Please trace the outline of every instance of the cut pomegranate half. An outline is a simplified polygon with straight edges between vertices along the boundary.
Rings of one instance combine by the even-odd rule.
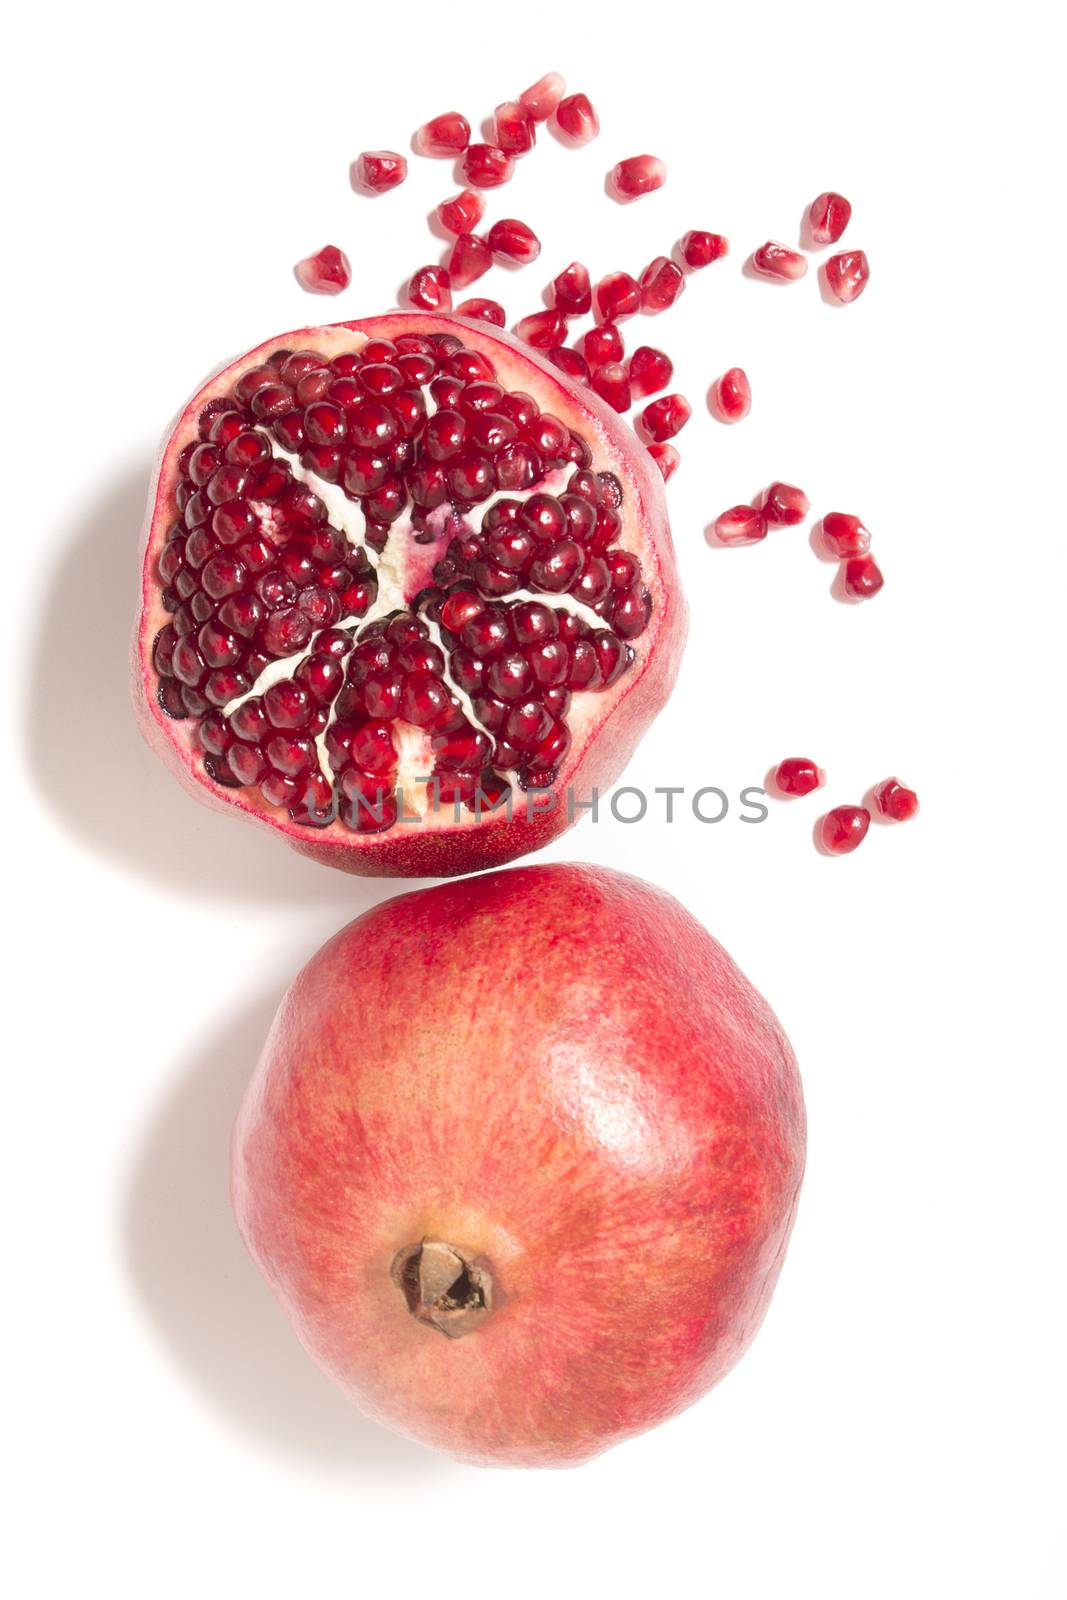
[[[453,875],[505,862],[546,843],[575,821],[592,790],[609,787],[671,690],[684,637],[685,621],[658,466],[634,434],[589,392],[505,333],[426,313],[401,313],[279,336],[236,360],[197,391],[166,442],[150,500],[134,666],[139,719],[150,742],[194,794],[262,825],[320,862],[377,876]]]

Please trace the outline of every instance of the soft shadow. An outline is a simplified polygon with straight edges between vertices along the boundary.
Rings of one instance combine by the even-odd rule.
[[[179,1368],[222,1416],[288,1455],[302,1455],[342,1474],[372,1478],[442,1476],[450,1464],[424,1447],[393,1434],[362,1415],[310,1360],[243,1246],[231,1211],[228,1188],[228,1145],[234,1117],[280,996],[280,985],[197,1051],[158,1113],[136,1161],[125,1202],[123,1224],[129,1274],[142,1306]]]
[[[819,518],[811,527],[808,538],[809,546],[819,560],[829,564],[840,564],[839,559],[829,548],[825,541],[823,529],[823,519]]]

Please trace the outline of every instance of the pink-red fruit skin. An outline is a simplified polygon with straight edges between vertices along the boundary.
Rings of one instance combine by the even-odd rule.
[[[834,298],[843,304],[851,303],[863,293],[869,280],[869,265],[865,253],[861,251],[851,251],[834,255],[827,260],[823,269],[827,286]]]
[[[351,267],[347,256],[336,246],[329,245],[297,264],[295,274],[302,287],[311,292],[323,294],[336,294],[348,287],[351,281]]]
[[[682,237],[679,248],[686,265],[692,269],[700,269],[727,255],[729,250],[729,242],[724,236],[702,230],[691,230]]]
[[[879,812],[889,820],[899,822],[911,820],[919,810],[918,795],[895,778],[887,778],[875,790],[875,799]]]
[[[620,199],[630,200],[655,191],[664,185],[667,175],[665,163],[657,157],[645,154],[625,159],[616,164],[611,173],[611,183],[615,193]]]
[[[600,131],[599,118],[591,102],[583,92],[568,96],[560,101],[556,109],[555,116],[558,127],[573,144],[583,145],[594,139]]]
[[[407,175],[407,162],[405,157],[396,152],[381,150],[364,152],[359,156],[354,166],[354,176],[358,186],[373,193],[383,193],[395,188],[404,181]]]
[[[231,1195],[242,1236],[313,1360],[376,1421],[475,1465],[573,1466],[685,1409],[729,1371],[758,1331],[773,1291],[793,1224],[805,1162],[805,1114],[796,1060],[776,1016],[723,950],[675,899],[629,875],[582,865],[547,864],[482,875],[400,896],[372,909],[327,942],[284,997],[238,1117],[232,1144]]]
[[[842,237],[851,217],[851,204],[845,197],[835,192],[829,191],[821,194],[813,201],[809,209],[808,220],[812,242],[819,246],[835,243]]]
[[[808,269],[807,257],[776,241],[768,241],[754,252],[752,259],[755,270],[762,275],[786,282],[796,281],[805,276]]]
[[[870,546],[870,533],[857,515],[831,511],[822,518],[822,536],[828,551],[840,559],[866,554]]]
[[[732,424],[745,418],[751,410],[751,387],[744,369],[736,367],[727,370],[715,383],[712,396],[714,409],[720,420]]]
[[[865,600],[873,597],[884,587],[884,577],[874,557],[868,553],[848,560],[844,565],[844,588],[847,595],[856,600]]]
[[[824,848],[828,853],[837,855],[850,853],[856,849],[866,836],[870,825],[870,813],[862,806],[842,805],[832,809],[821,820],[819,826],[819,837]]]

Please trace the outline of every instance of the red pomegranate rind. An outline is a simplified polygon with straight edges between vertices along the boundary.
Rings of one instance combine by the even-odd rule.
[[[135,703],[146,738],[189,790],[215,809],[242,815],[321,863],[374,876],[449,876],[501,864],[549,842],[584,814],[566,800],[587,801],[592,790],[607,791],[673,687],[685,636],[686,612],[678,581],[659,470],[628,429],[586,389],[579,391],[551,364],[505,333],[429,313],[399,313],[279,335],[220,369],[187,404],[165,443],[149,502],[144,553],[141,608],[133,659]],[[197,442],[201,417],[225,411],[240,380],[253,392],[263,379],[255,375],[277,351],[315,350],[328,362],[362,350],[371,340],[421,339],[431,334],[458,339],[465,363],[490,362],[507,392],[530,394],[543,414],[560,417],[592,452],[591,473],[610,474],[619,496],[617,546],[638,557],[646,600],[614,612],[630,630],[623,665],[604,688],[586,692],[575,686],[571,705],[559,713],[569,733],[569,749],[561,749],[549,793],[534,804],[516,787],[511,819],[505,804],[476,816],[464,809],[458,824],[448,803],[416,825],[397,824],[375,833],[359,832],[337,819],[320,828],[291,820],[282,782],[270,789],[284,803],[272,803],[257,787],[221,785],[205,767],[205,723],[217,727],[210,711],[169,717],[158,699],[164,683],[152,658],[157,637],[176,615],[166,605],[159,563],[177,519],[177,493]],[[444,546],[427,545],[424,569],[406,523],[404,607],[419,593],[434,585],[433,568]],[[579,595],[550,592],[535,595],[554,609],[575,610]],[[245,425],[260,432],[275,424],[261,421]],[[511,605],[509,595],[485,605]],[[280,647],[267,654],[283,658],[290,653]]]

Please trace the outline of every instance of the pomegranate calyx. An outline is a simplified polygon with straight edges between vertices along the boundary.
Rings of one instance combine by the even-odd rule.
[[[394,1258],[390,1274],[403,1294],[409,1313],[418,1321],[453,1339],[460,1338],[485,1324],[494,1310],[494,1275],[485,1257],[472,1258],[459,1247],[433,1239],[424,1239],[418,1243],[403,1247]]]

